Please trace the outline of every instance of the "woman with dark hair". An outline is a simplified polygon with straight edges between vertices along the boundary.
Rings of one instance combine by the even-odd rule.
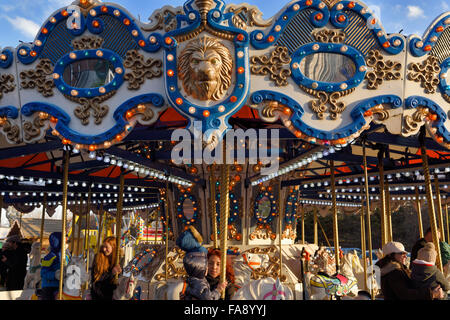
[[[379,260],[376,264],[380,268],[381,274],[381,290],[385,300],[431,300],[435,298],[439,299],[443,296],[443,292],[440,286],[432,290],[428,288],[420,288],[416,289],[411,278],[410,271],[406,266],[407,253],[404,249],[404,246],[398,242],[388,242],[383,247],[383,258]]]
[[[221,274],[220,270],[221,254],[219,249],[210,248],[207,255],[208,259],[208,273],[206,277],[212,291],[216,288],[220,281],[220,274]],[[229,259],[227,260],[226,269],[226,279],[228,284],[225,290],[225,300],[230,300],[238,288],[234,283],[235,278],[234,275],[234,271]]]
[[[116,274],[119,274],[123,271],[119,265],[114,265],[116,260],[116,237],[107,237],[101,246],[99,252],[95,255],[92,268],[91,281],[92,285],[91,290],[91,296],[92,300],[113,300],[113,293],[117,286],[114,280]]]

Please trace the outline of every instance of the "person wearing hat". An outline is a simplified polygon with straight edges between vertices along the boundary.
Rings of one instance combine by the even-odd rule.
[[[23,243],[22,242],[22,237],[18,234],[14,234],[7,237],[3,250],[1,259],[2,263],[6,266],[6,288],[8,291],[15,290],[22,290],[24,285],[24,281],[27,271],[28,252],[30,254],[31,247]]]
[[[411,278],[413,282],[415,288],[429,288],[433,289],[440,286],[444,292],[444,300],[447,297],[446,292],[450,290],[450,285],[441,271],[437,267],[435,264],[437,253],[434,244],[431,242],[427,242],[423,248],[418,251],[417,258],[412,263],[411,274]]]
[[[381,290],[385,301],[386,300],[431,300],[435,298],[439,299],[443,297],[443,292],[441,287],[439,286],[433,289],[427,288],[415,288],[410,275],[410,271],[406,266],[407,253],[404,248],[403,244],[396,242],[388,242],[382,247],[383,254],[383,258],[379,260],[376,264],[380,269],[381,279]]]
[[[426,231],[424,237],[425,238],[420,238],[414,245],[411,251],[411,261],[414,261],[417,257],[418,251],[425,246],[426,243],[433,243],[433,240],[431,227],[429,227]],[[437,230],[437,236],[439,240],[439,244],[441,256],[442,264],[445,267],[450,261],[450,245],[446,242],[441,240],[441,235],[439,230]],[[411,263],[410,268],[413,267]]]
[[[217,300],[221,297],[221,293],[226,287],[228,282],[219,283],[215,290],[210,290],[210,286],[206,278],[208,267],[207,249],[201,245],[203,239],[199,232],[192,226],[190,226],[176,239],[176,245],[186,252],[183,262],[184,267],[188,276],[186,282],[186,286],[182,295],[184,300]]]

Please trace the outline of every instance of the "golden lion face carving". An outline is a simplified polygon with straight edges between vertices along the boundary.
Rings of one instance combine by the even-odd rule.
[[[183,87],[187,94],[201,101],[212,100],[220,100],[224,95],[231,84],[231,75],[233,63],[231,54],[228,49],[219,40],[205,36],[194,40],[189,43],[181,53],[179,58],[178,71]]]

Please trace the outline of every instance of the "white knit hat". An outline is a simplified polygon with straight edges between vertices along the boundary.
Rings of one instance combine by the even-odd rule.
[[[392,253],[406,253],[404,246],[399,242],[387,242],[383,247],[382,252],[383,250],[383,255],[386,256]]]

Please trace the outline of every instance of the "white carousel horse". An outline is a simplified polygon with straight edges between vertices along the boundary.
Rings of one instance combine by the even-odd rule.
[[[164,281],[159,282],[156,286],[154,299],[157,300],[180,300],[180,293],[182,292],[185,282],[184,280],[170,280],[166,282]]]
[[[89,275],[86,271],[86,265],[83,256],[79,255],[80,256],[72,256],[66,268],[63,286],[63,292],[62,296],[63,300],[83,300],[82,295],[82,285],[89,280]]]
[[[31,247],[30,258],[30,267],[27,273],[24,281],[24,285],[23,289],[35,289],[40,287],[41,275],[40,277],[41,261],[41,247],[40,242],[34,242]]]
[[[232,299],[233,300],[294,300],[294,296],[291,289],[287,286],[282,284],[278,277],[275,281],[275,279],[270,277],[252,281],[251,281],[236,291]]]
[[[134,297],[135,293],[135,289],[137,284],[137,280],[133,274],[132,272],[129,277],[123,275],[119,276],[117,288],[114,290],[113,295],[113,300],[130,300]]]
[[[267,268],[269,265],[269,258],[268,254],[260,254],[244,252],[235,259],[233,267],[235,275],[235,284],[240,287],[246,285],[251,280],[252,271],[259,268]]]
[[[365,287],[371,289],[371,284],[375,295],[377,295],[380,289],[376,280],[376,274],[374,274],[373,270],[370,266],[367,266],[367,279],[364,278],[364,269],[358,256],[355,250],[354,252],[350,252],[344,255],[343,262],[341,269],[342,273],[346,276],[356,278],[359,289],[361,289]]]

